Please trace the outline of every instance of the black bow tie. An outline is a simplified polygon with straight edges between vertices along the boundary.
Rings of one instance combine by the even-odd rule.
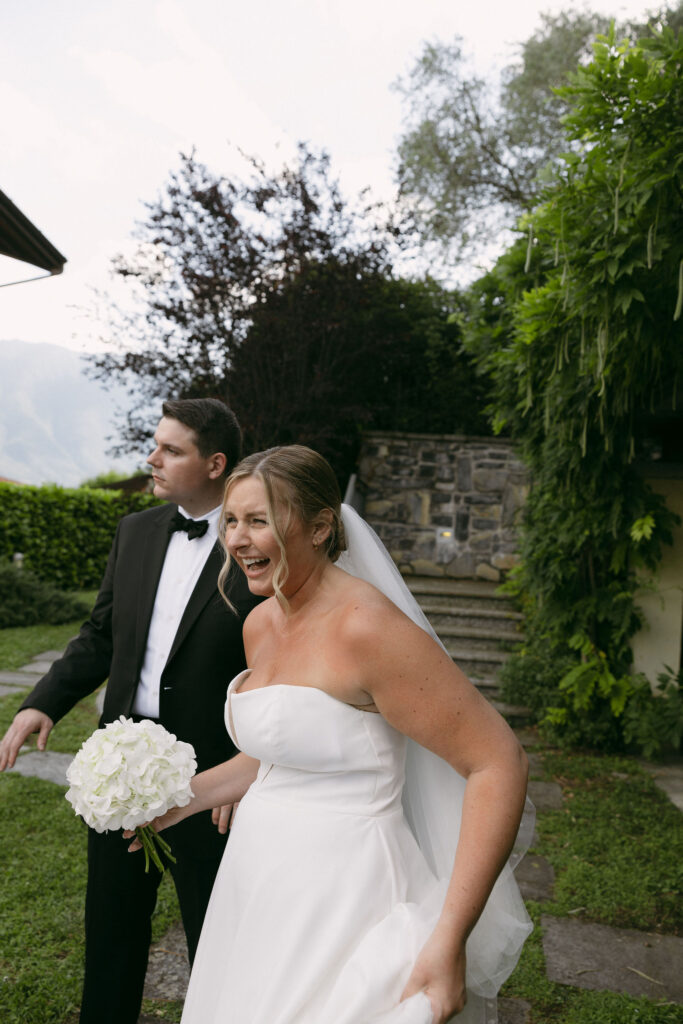
[[[208,520],[195,520],[185,517],[178,511],[176,511],[174,518],[170,521],[168,531],[171,534],[177,531],[183,531],[187,533],[190,540],[204,536],[208,530],[209,524]]]

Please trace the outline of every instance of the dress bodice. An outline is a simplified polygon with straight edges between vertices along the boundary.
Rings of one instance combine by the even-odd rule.
[[[321,689],[305,686],[278,684],[242,691],[238,688],[250,670],[245,670],[230,683],[226,704],[226,726],[237,748],[262,762],[255,785],[282,798],[284,789],[290,789],[289,799],[323,800],[329,811],[336,803],[348,810],[366,814],[380,814],[399,807],[404,777],[406,738],[376,713],[360,710],[333,697]]]

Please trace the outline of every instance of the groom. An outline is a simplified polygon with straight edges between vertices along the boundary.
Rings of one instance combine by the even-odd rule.
[[[225,588],[235,611],[229,610],[215,586],[222,563],[217,527],[225,480],[240,456],[241,434],[233,413],[217,399],[166,401],[154,438],[156,447],[150,457],[155,495],[169,503],[124,517],[119,524],[94,610],[64,654],[29,694],[0,744],[0,771],[13,766],[19,749],[31,733],[37,732],[41,751],[55,722],[108,678],[101,725],[125,716],[154,719],[195,748],[199,772],[225,760],[235,753],[222,719],[228,681],[245,667],[241,632],[243,620],[258,600],[250,594],[243,574],[234,565]],[[119,832],[101,834],[88,830],[88,882],[85,913],[86,947],[85,979],[80,1024],[136,1024],[141,1005],[151,932],[150,921],[161,875],[153,866],[146,875],[143,856],[129,853]],[[229,807],[188,818],[168,833],[176,863],[169,864],[177,890],[191,961],[194,956],[208,900],[225,844]]]

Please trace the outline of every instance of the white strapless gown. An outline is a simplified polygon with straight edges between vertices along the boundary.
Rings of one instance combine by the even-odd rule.
[[[240,805],[208,908],[185,1003],[181,1024],[433,1024],[430,1002],[422,992],[399,1004],[400,996],[418,954],[435,923],[443,901],[444,885],[433,876],[404,818],[401,804],[406,740],[378,714],[358,710],[315,688],[285,685],[235,692],[249,669],[229,684],[225,722],[236,746],[262,762],[257,777]],[[490,1020],[484,1001],[475,997],[458,1022]]]

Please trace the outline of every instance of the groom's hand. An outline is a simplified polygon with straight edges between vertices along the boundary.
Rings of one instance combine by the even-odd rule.
[[[229,828],[233,824],[236,811],[239,803],[229,804],[214,808],[212,811],[212,823],[218,827],[219,833],[226,834]]]
[[[32,733],[38,733],[37,746],[40,751],[44,750],[46,745],[48,736],[54,725],[53,720],[46,714],[34,708],[27,708],[18,712],[8,730],[0,743],[0,771],[13,767],[19,750]]]

